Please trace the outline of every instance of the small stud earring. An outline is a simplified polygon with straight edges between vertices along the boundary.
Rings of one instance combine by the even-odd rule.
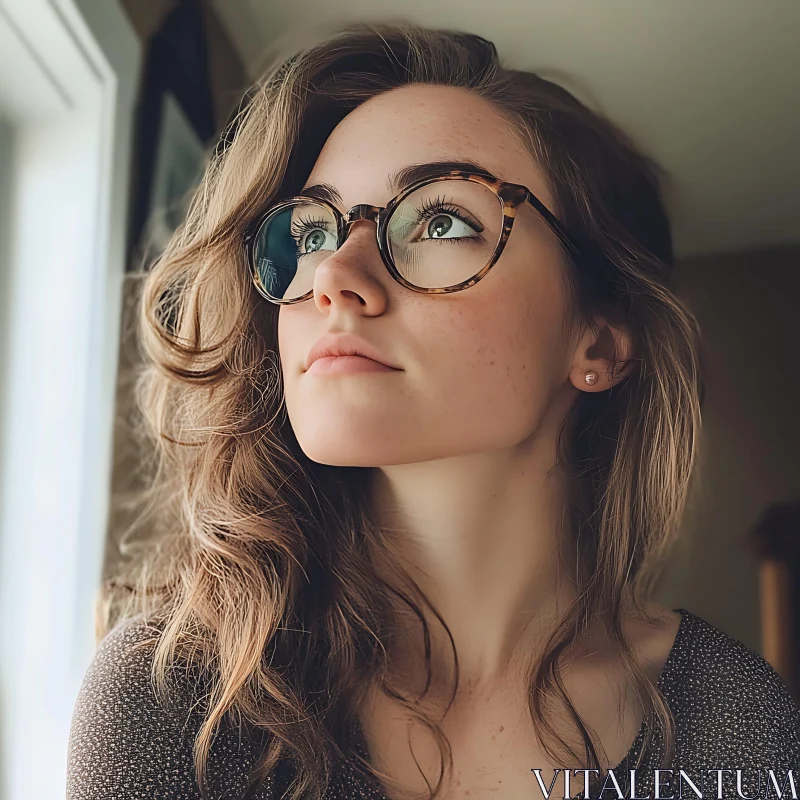
[[[595,371],[588,371],[585,375],[585,379],[586,383],[592,385],[596,383],[599,377],[598,373]]]

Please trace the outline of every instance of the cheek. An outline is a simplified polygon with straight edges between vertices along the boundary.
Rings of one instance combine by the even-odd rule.
[[[284,312],[284,308],[280,307],[278,311],[278,321],[277,325],[278,343],[278,350],[282,360],[284,356],[285,347],[289,334],[289,330],[291,326],[289,320]]]
[[[510,292],[505,294],[498,293],[487,302],[462,307],[435,326],[427,328],[427,346],[421,358],[421,372],[431,380],[425,389],[430,409],[445,410],[447,418],[460,425],[472,418],[481,418],[487,429],[495,426],[521,430],[533,424],[553,392],[562,381],[565,361],[561,339],[561,320],[559,302],[528,293]]]
[[[493,282],[476,286],[477,292],[469,299],[476,302],[470,306],[471,325],[476,343],[475,364],[485,380],[495,382],[487,391],[493,391],[508,403],[522,399],[535,403],[541,395],[555,390],[568,376],[566,343],[564,339],[565,298],[562,277],[563,268],[557,242],[540,229],[544,224],[533,209],[525,206],[517,221],[517,226],[492,274]],[[481,287],[487,289],[483,297],[480,293]]]
[[[285,306],[279,309],[277,330],[278,338],[278,351],[282,367],[285,376],[287,370],[291,369],[299,363],[303,363],[306,353],[302,350],[303,346],[310,347],[310,343],[304,345],[302,333],[308,327],[303,325],[303,314],[298,313],[299,309]]]

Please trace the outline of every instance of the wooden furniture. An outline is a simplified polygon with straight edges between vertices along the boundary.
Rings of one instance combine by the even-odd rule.
[[[784,681],[795,699],[800,698],[800,502],[786,502],[768,507],[751,531],[751,541],[759,558],[762,637],[762,654]]]

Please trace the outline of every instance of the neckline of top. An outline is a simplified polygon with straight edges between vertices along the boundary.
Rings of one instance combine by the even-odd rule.
[[[674,608],[673,611],[681,615],[676,634],[665,661],[661,669],[656,685],[659,691],[663,692],[674,673],[687,629],[692,613],[683,608]],[[627,764],[631,761],[644,738],[647,728],[646,720],[643,720],[638,732],[626,754],[620,762],[612,771],[616,774]],[[351,728],[355,746],[359,754],[367,762],[369,757],[365,738],[359,720],[356,716]],[[380,800],[390,800],[381,794]]]

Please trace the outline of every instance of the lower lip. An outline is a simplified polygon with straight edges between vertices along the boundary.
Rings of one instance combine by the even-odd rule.
[[[393,368],[365,357],[357,356],[333,356],[316,359],[306,372],[320,375],[327,374],[348,374],[360,372],[391,372],[400,371]]]

